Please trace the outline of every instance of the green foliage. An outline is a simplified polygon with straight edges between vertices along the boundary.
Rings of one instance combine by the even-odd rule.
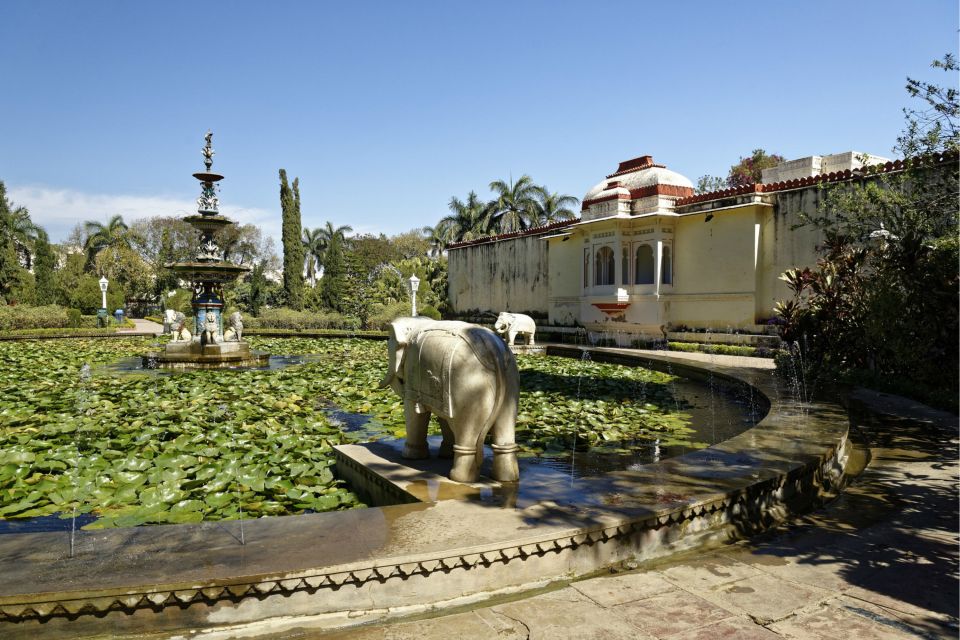
[[[79,325],[71,323],[71,320],[76,318],[68,314],[68,309],[55,305],[36,307],[16,305],[17,306],[0,306],[0,331],[11,331],[27,329],[56,328],[62,328]]]
[[[880,173],[868,167],[861,181],[828,187],[819,210],[803,221],[822,230],[827,238],[816,269],[791,270],[783,275],[794,297],[777,304],[783,338],[792,344],[793,359],[780,361],[809,380],[873,380],[873,387],[891,388],[909,381],[915,397],[950,398],[949,406],[956,407],[960,365],[960,310],[958,306],[958,211],[956,201],[958,174],[956,157],[936,154],[905,159],[903,171]],[[926,116],[907,109],[907,127],[899,141],[900,149],[957,149],[957,92],[909,80],[908,91],[934,107]],[[955,72],[955,63],[949,55],[937,66]]]
[[[280,195],[282,214],[283,272],[284,290],[286,294],[288,307],[301,311],[303,307],[303,282],[304,250],[301,239],[301,224],[299,182],[296,177],[291,188],[287,181],[287,175],[285,169],[280,169]]]
[[[690,352],[697,352],[710,354],[740,356],[749,357],[770,357],[772,354],[767,350],[744,345],[707,344],[683,342],[668,342],[668,348],[673,351]]]
[[[82,321],[83,321],[80,309],[70,308],[67,311],[67,326],[71,328],[78,328],[82,326]]]
[[[324,274],[320,284],[320,302],[323,308],[340,312],[344,312],[348,307],[347,301],[343,300],[346,289],[347,268],[344,261],[343,248],[343,242],[341,238],[335,235],[331,240],[325,252],[324,265]]]
[[[926,104],[924,109],[905,108],[906,128],[898,139],[897,149],[905,157],[915,157],[934,153],[957,152],[960,148],[960,130],[957,125],[960,120],[960,94],[955,86],[957,73],[960,68],[955,57],[948,53],[942,59],[933,61],[931,67],[942,70],[950,74],[950,85],[944,86],[908,78],[906,88],[909,96],[921,98]]]
[[[79,309],[86,314],[95,314],[101,303],[102,298],[97,275],[84,271],[85,257],[81,254],[69,254],[63,267],[54,272],[54,286],[58,303],[65,306]],[[107,294],[107,308],[112,311],[123,306],[125,297],[123,289],[115,283],[110,283]]]
[[[83,340],[0,344],[0,359],[7,374],[0,373],[0,396],[5,400],[0,422],[0,517],[19,518],[70,512],[93,512],[100,518],[87,528],[190,522],[245,517],[341,509],[357,506],[360,502],[333,477],[330,446],[344,441],[341,431],[327,419],[324,402],[316,402],[327,380],[310,374],[308,364],[302,370],[226,372],[205,371],[168,376],[114,378],[105,375],[81,376],[82,364],[101,365],[124,353],[132,355],[144,351],[145,342],[119,339],[108,343]],[[330,359],[340,349],[316,347]]]
[[[368,328],[374,330],[386,330],[389,324],[395,319],[401,317],[409,316],[411,311],[411,306],[409,302],[398,301],[393,303],[376,305],[368,320]]]
[[[137,339],[0,342],[0,517],[23,518],[55,514],[91,513],[99,518],[86,528],[189,522],[344,509],[363,505],[333,477],[331,447],[355,437],[404,435],[403,402],[389,389],[379,389],[387,354],[385,342],[353,340],[272,339],[252,337],[252,347],[287,355],[316,354],[306,364],[277,371],[199,371],[173,375],[117,376],[100,367],[122,356],[142,353],[149,343]],[[648,447],[650,442],[689,445],[689,428],[670,391],[671,376],[640,369],[547,357],[519,357],[522,382],[517,441],[528,454],[548,454],[610,443]],[[349,437],[327,415],[330,406],[371,416],[364,432]],[[84,363],[93,366],[93,376],[83,374]]]
[[[728,188],[727,179],[707,174],[699,177],[695,189],[695,194],[699,194],[708,193],[721,190]]]
[[[57,298],[54,279],[54,272],[56,265],[56,257],[51,246],[46,232],[42,229],[38,229],[34,249],[34,273],[36,293],[36,304],[44,305],[55,303]]]
[[[347,330],[359,328],[358,322],[354,319],[336,312],[317,312],[297,311],[285,308],[265,309],[259,317],[249,317],[244,319],[245,327],[249,329],[270,329],[307,330],[342,329]]]
[[[465,202],[454,196],[448,203],[450,214],[440,220],[435,227],[426,227],[422,230],[428,243],[439,253],[448,244],[473,240],[485,236],[518,231],[576,217],[575,205],[580,201],[575,197],[552,192],[544,186],[535,184],[528,175],[522,175],[518,180],[496,180],[490,183],[489,187],[494,197],[489,201],[482,201],[474,191],[470,192]]]
[[[0,180],[0,301],[7,302],[16,302],[16,296],[15,287],[21,283],[23,269],[20,264],[18,249],[24,246],[29,240],[31,233],[35,228],[30,221],[26,208],[15,206],[6,198],[6,189],[4,183]]]

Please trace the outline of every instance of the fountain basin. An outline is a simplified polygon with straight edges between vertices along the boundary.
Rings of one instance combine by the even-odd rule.
[[[197,340],[189,342],[169,342],[164,351],[152,352],[142,356],[144,366],[149,368],[157,366],[173,368],[209,369],[247,366],[266,366],[270,357],[268,353],[251,350],[247,342],[225,342],[203,345]]]
[[[16,534],[0,538],[0,636],[11,638],[167,635],[202,629],[208,638],[348,625],[478,601],[497,595],[541,586],[628,560],[642,563],[684,549],[725,543],[760,531],[835,494],[854,465],[846,411],[833,402],[803,402],[767,373],[688,363],[668,356],[643,357],[625,350],[593,348],[591,358],[636,364],[696,377],[712,377],[751,386],[769,401],[770,411],[754,428],[710,448],[614,474],[608,479],[610,494],[630,497],[591,504],[563,503],[547,498],[513,507],[508,500],[443,499],[440,491],[431,497],[429,471],[409,467],[410,483],[426,480],[426,500],[353,511],[265,519],[82,532],[72,559],[63,533]],[[391,460],[356,463],[377,470]],[[579,357],[581,350],[566,348],[557,353]]]

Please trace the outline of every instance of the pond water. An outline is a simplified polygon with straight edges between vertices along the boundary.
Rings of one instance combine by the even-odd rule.
[[[690,417],[690,441],[713,445],[733,437],[754,426],[764,415],[763,408],[749,390],[713,383],[701,383],[680,379],[672,384],[672,392],[683,413]],[[571,451],[553,451],[538,455],[524,454],[524,466],[542,467],[544,471],[558,472],[574,478],[584,478],[600,476],[610,471],[625,470],[692,452],[703,447],[645,441],[618,441]],[[396,439],[368,416],[330,408],[327,413],[333,421],[337,422],[352,442],[381,441],[397,449],[402,448],[402,439]]]
[[[611,471],[624,470],[676,456],[729,439],[754,425],[763,416],[764,408],[752,397],[749,389],[739,389],[712,381],[696,382],[678,378],[668,383],[671,408],[688,417],[689,431],[681,438],[644,434],[646,439],[597,441],[577,440],[576,446],[548,447],[541,451],[524,453],[521,463],[527,477],[565,477],[569,480],[599,478]],[[395,438],[396,424],[390,429],[368,415],[346,411],[332,404],[323,405],[321,400],[317,408],[353,442],[379,441],[390,447],[402,447],[402,440]],[[76,521],[56,515],[21,519],[0,519],[0,533],[51,531],[69,532],[73,527],[79,528],[96,520],[96,516],[78,513]],[[138,355],[92,369],[95,376],[131,376],[136,378],[179,374],[180,370],[146,369]],[[342,356],[312,353],[303,355],[273,355],[264,367],[238,367],[238,369],[276,370],[325,361],[338,361]],[[576,380],[576,393],[571,392],[563,401],[580,401],[580,380],[566,372],[558,375],[557,379],[566,389]],[[577,433],[590,433],[589,424],[577,425]]]

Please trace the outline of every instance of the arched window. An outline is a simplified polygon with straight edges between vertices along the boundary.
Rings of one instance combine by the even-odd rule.
[[[648,244],[643,244],[638,247],[636,253],[635,284],[654,284],[654,259],[652,246]]]
[[[622,247],[621,268],[621,285],[629,285],[629,251],[627,247]]]
[[[665,244],[662,250],[661,277],[661,284],[672,284],[672,259],[670,246]]]
[[[615,276],[615,258],[613,250],[609,246],[604,246],[597,251],[595,256],[594,275],[594,284],[599,286],[606,285],[613,285]]]

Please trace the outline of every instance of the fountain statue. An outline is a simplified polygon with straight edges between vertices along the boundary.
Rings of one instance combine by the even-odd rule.
[[[173,336],[164,351],[143,356],[162,367],[211,368],[265,364],[269,358],[268,354],[252,351],[241,338],[242,322],[237,312],[232,319],[232,327],[225,339],[222,314],[224,305],[223,286],[251,269],[225,261],[223,251],[216,242],[215,233],[233,224],[231,220],[220,214],[216,185],[224,176],[212,172],[214,150],[212,146],[212,132],[208,131],[202,151],[205,169],[192,175],[201,182],[201,195],[198,199],[198,213],[184,219],[201,233],[193,260],[166,264],[181,280],[189,282],[194,292],[192,300],[194,323],[192,332],[181,322],[173,330]]]

